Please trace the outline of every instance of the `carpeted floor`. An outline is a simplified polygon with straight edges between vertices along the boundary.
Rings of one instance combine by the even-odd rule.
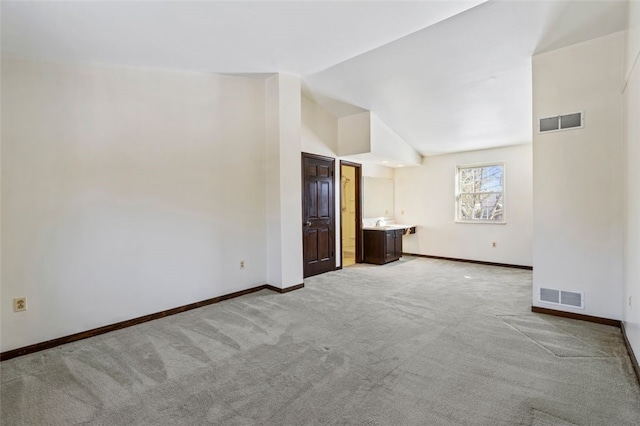
[[[306,288],[285,294],[264,291],[2,363],[1,367],[1,425],[316,425],[636,425],[640,424],[640,392],[618,328],[531,313],[531,271],[408,257],[401,260],[384,266],[358,265],[305,280]]]

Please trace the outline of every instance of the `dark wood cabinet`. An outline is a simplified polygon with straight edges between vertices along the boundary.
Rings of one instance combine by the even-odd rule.
[[[364,263],[383,264],[397,260],[402,256],[402,238],[405,230],[401,229],[387,230],[369,230],[365,229],[363,231]]]

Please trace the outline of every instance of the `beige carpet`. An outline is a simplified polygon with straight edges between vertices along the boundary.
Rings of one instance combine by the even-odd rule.
[[[408,257],[401,260],[385,266],[358,265],[305,280],[306,288],[286,294],[264,291],[39,353],[1,363],[1,425],[344,425],[640,425],[640,392],[618,328],[531,313],[531,271]]]

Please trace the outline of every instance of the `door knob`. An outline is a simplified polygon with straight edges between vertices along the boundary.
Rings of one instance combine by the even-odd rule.
[[[307,221],[306,224],[307,226],[311,226],[311,221]]]

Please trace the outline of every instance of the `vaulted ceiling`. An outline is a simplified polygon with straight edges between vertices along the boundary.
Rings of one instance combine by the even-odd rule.
[[[306,93],[338,117],[365,109],[372,111],[421,154],[428,155],[531,142],[532,125],[531,108],[531,55],[625,29],[628,1],[470,1],[296,1],[292,2],[196,1],[43,1],[39,2],[3,1],[1,6],[2,54],[46,60],[97,63],[190,71],[224,73],[290,73],[302,76]]]

